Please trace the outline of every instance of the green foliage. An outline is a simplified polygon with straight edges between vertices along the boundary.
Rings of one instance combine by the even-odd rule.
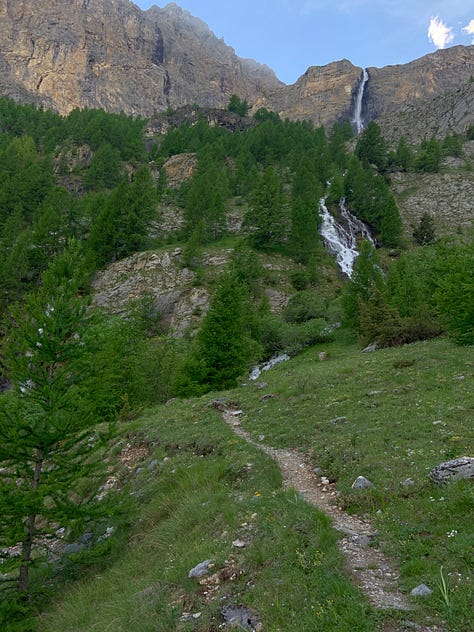
[[[403,135],[399,140],[397,146],[396,151],[390,155],[389,161],[391,165],[399,169],[404,172],[408,171],[412,168],[414,159],[413,151],[409,145],[406,138]]]
[[[393,247],[399,245],[402,231],[402,222],[395,199],[384,179],[371,168],[364,168],[361,162],[355,157],[351,160],[345,180],[345,189],[348,203],[350,208],[358,218],[369,224],[379,235],[384,246]]]
[[[435,239],[435,233],[433,219],[429,213],[425,212],[421,217],[418,225],[413,232],[413,236],[415,240],[418,245],[428,245],[434,243]]]
[[[108,142],[103,142],[98,148],[94,154],[84,179],[84,184],[87,189],[99,190],[106,189],[112,189],[119,183],[120,177],[120,154],[119,150],[115,148]]]
[[[379,258],[375,249],[369,241],[363,241],[360,247],[359,254],[355,262],[351,279],[345,284],[343,295],[343,301],[344,323],[358,332],[360,325],[360,308],[361,304],[367,303],[372,295],[377,291],[383,291],[384,286],[384,282],[381,268]]]
[[[324,301],[313,292],[309,290],[302,290],[295,293],[290,299],[283,313],[284,320],[289,323],[301,323],[312,319],[324,317],[326,308]]]
[[[318,178],[313,165],[309,159],[303,159],[299,161],[294,176],[291,197],[291,230],[290,239],[296,259],[300,262],[307,263],[320,245],[318,230],[321,221],[319,213],[319,201],[323,194]]]
[[[437,173],[441,167],[442,151],[439,141],[434,138],[423,141],[421,145],[420,150],[415,158],[414,167],[416,171],[423,172]]]
[[[290,274],[291,283],[295,290],[299,291],[308,289],[307,288],[310,280],[309,275],[305,270],[301,269],[294,269]]]
[[[251,206],[244,219],[245,225],[251,228],[251,242],[258,249],[270,248],[282,242],[286,233],[287,225],[284,206],[285,198],[283,191],[282,179],[274,168],[268,167],[259,178],[251,198]]]
[[[445,137],[442,144],[442,154],[445,156],[450,156],[459,158],[462,157],[463,151],[463,140],[461,136],[457,134],[452,134]]]
[[[243,117],[247,117],[249,106],[247,100],[241,100],[237,95],[233,94],[230,98],[227,108],[228,110],[237,114]]]
[[[209,150],[200,155],[198,168],[195,173],[186,194],[184,213],[186,235],[191,235],[198,225],[202,225],[201,236],[203,243],[215,240],[225,232],[225,202],[230,194],[230,186],[228,173],[220,161],[216,160]]]
[[[103,471],[103,462],[99,454],[101,435],[97,426],[100,420],[85,384],[90,373],[82,360],[89,351],[91,341],[86,335],[90,314],[83,299],[76,297],[78,283],[75,276],[64,276],[64,270],[80,270],[80,251],[73,245],[45,274],[41,291],[26,297],[24,308],[13,307],[10,319],[11,326],[7,342],[3,348],[4,363],[13,387],[12,393],[0,399],[0,432],[1,436],[0,461],[2,466],[1,489],[0,536],[5,569],[14,570],[19,594],[27,597],[30,593],[30,567],[41,560],[41,542],[52,535],[59,525],[68,527],[92,518],[97,509],[94,499],[94,485]],[[7,548],[21,543],[21,556],[9,556]]]
[[[387,165],[387,144],[383,137],[379,126],[375,121],[371,121],[365,128],[362,133],[358,138],[355,150],[355,154],[365,167],[374,165],[379,173],[383,173]]]
[[[99,266],[111,261],[122,258],[144,247],[146,242],[148,226],[156,211],[156,191],[148,168],[143,166],[134,175],[133,181],[129,184],[123,180],[117,188],[113,190],[107,199],[104,206],[92,223],[88,244],[90,256]]]
[[[220,279],[213,295],[209,309],[202,323],[189,357],[186,361],[178,379],[177,392],[182,395],[193,393],[199,394],[207,391],[234,387],[239,377],[243,375],[256,351],[255,346],[249,335],[249,327],[248,294],[233,274],[224,274]]]
[[[448,250],[441,246],[438,268],[438,274],[436,294],[436,302],[440,310],[445,324],[449,334],[457,343],[470,345],[474,344],[474,246],[472,242],[468,245],[455,247]]]

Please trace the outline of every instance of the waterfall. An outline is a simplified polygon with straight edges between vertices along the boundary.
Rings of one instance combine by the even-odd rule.
[[[339,206],[341,217],[341,222],[337,221],[327,208],[324,197],[320,201],[320,212],[322,219],[322,223],[320,229],[320,233],[329,252],[336,256],[336,261],[343,273],[349,277],[351,277],[355,260],[358,255],[357,246],[357,238],[360,237],[374,243],[366,225],[350,213],[346,208],[345,199],[341,200]]]
[[[366,85],[369,79],[368,71],[364,69],[361,77],[359,82],[358,89],[355,102],[354,110],[354,114],[352,122],[355,127],[356,133],[359,134],[362,130],[364,126],[362,117],[363,101]]]

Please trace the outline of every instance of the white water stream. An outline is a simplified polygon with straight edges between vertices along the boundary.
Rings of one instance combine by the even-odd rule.
[[[367,226],[348,211],[343,198],[339,205],[342,221],[338,222],[332,214],[328,210],[325,202],[325,198],[320,199],[320,212],[322,219],[322,223],[320,229],[320,233],[329,252],[336,256],[336,261],[343,273],[351,277],[355,260],[358,255],[357,244],[358,237],[368,240],[373,244],[373,241]]]
[[[364,69],[359,83],[358,90],[356,97],[354,111],[354,116],[351,122],[354,124],[357,135],[361,132],[364,126],[362,117],[363,99],[366,86],[369,79],[368,73],[366,69]]]

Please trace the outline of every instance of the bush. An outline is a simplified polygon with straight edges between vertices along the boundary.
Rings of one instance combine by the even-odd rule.
[[[307,272],[300,269],[291,271],[290,278],[293,288],[298,291],[306,290],[308,286],[309,282],[309,276]]]
[[[325,306],[323,301],[310,290],[302,290],[293,295],[284,311],[283,316],[284,320],[289,323],[302,323],[315,318],[322,318],[325,313]]]

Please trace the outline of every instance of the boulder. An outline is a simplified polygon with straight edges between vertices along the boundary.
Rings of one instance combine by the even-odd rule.
[[[434,482],[439,484],[464,479],[474,480],[474,457],[460,457],[440,464],[432,469],[429,474],[429,478]]]
[[[374,488],[374,487],[373,483],[363,476],[358,476],[357,478],[352,485],[352,489],[360,490],[363,489],[370,489]]]
[[[197,565],[188,572],[188,577],[197,581],[198,580],[205,575],[209,573],[210,566],[213,562],[210,560],[205,560]]]

